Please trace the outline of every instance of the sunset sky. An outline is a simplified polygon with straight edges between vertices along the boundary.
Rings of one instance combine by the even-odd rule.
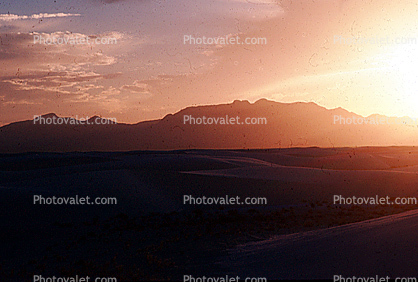
[[[418,2],[414,0],[223,0],[78,0],[18,1],[7,0],[0,2],[0,126],[15,121],[30,119],[37,115],[53,112],[61,116],[90,116],[115,117],[120,122],[134,123],[145,120],[161,118],[165,115],[193,105],[228,103],[236,99],[254,101],[265,98],[281,102],[303,101],[316,103],[327,108],[341,107],[365,116],[375,113],[389,115],[418,117]],[[215,37],[266,38],[266,44],[244,45],[190,45],[183,42],[185,35],[200,37]],[[42,44],[34,42],[34,35],[46,38],[70,37],[115,38],[117,44]],[[363,38],[363,43],[348,42],[354,38]],[[372,40],[384,38],[390,42],[377,43]]]

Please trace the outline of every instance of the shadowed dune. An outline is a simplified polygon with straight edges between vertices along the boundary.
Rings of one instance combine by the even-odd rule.
[[[9,231],[1,234],[5,260],[0,261],[0,272],[5,269],[26,269],[18,275],[23,277],[28,273],[48,273],[55,276],[62,267],[73,274],[80,273],[78,259],[83,258],[99,268],[108,262],[114,273],[121,273],[129,278],[133,277],[127,270],[136,272],[138,266],[149,278],[161,272],[164,277],[180,279],[184,273],[191,273],[221,276],[228,270],[230,274],[280,278],[332,278],[332,273],[344,275],[377,274],[365,271],[368,267],[380,274],[396,275],[405,269],[404,275],[414,274],[416,263],[417,212],[337,228],[319,229],[414,209],[414,206],[367,206],[333,205],[333,195],[351,196],[418,197],[418,149],[414,147],[362,147],[357,148],[306,148],[255,150],[182,150],[163,152],[154,151],[66,153],[32,153],[0,155],[0,204],[3,210],[0,228]],[[33,205],[33,195],[48,197],[115,197],[118,205]],[[201,205],[183,204],[184,195],[199,197],[264,197],[268,202],[264,205]],[[294,232],[300,233],[263,241],[270,236]],[[231,249],[237,243],[260,241],[257,245],[250,244]],[[129,246],[136,246],[129,249],[120,242],[121,235]],[[61,255],[71,249],[64,262]],[[224,257],[228,246],[231,257]],[[312,234],[299,232],[313,229]],[[172,262],[177,262],[178,268],[172,268]],[[158,271],[147,266],[157,265]],[[122,262],[127,268],[117,268]],[[118,263],[112,260],[118,254]],[[217,261],[222,263],[207,267]]]
[[[230,269],[229,274],[244,277],[266,277],[270,280],[275,279],[333,279],[333,275],[341,275],[346,278],[359,277],[384,277],[388,276],[393,279],[397,277],[418,277],[418,244],[416,240],[418,236],[418,211],[415,210],[395,215],[326,229],[294,234],[278,236],[274,239],[239,246],[229,251],[229,255],[223,263]]]

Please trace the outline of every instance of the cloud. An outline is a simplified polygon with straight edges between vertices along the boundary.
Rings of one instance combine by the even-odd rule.
[[[103,76],[97,73],[81,71],[77,72],[67,71],[65,72],[36,72],[30,75],[15,77],[7,79],[3,79],[2,82],[9,83],[14,86],[16,90],[23,90],[30,91],[37,90],[56,93],[67,94],[74,93],[74,89],[79,90],[75,93],[79,93],[82,91],[87,91],[93,88],[83,86],[82,83],[86,82],[90,83],[103,78]]]
[[[120,88],[123,90],[126,90],[136,94],[150,94],[150,86],[147,84],[136,80],[133,84],[129,85],[124,85]]]
[[[42,44],[33,42],[36,35],[45,38],[59,38],[65,36],[69,36],[81,38],[87,38],[86,34],[72,33],[56,32],[51,34],[41,33],[0,33],[1,46],[0,61],[4,67],[0,68],[0,76],[7,76],[11,73],[15,74],[18,68],[24,72],[28,70],[49,71],[59,71],[63,69],[69,69],[76,70],[82,67],[104,66],[108,66],[116,63],[116,56],[109,54],[117,51],[122,40],[117,39],[118,44],[99,45],[95,44]],[[112,32],[111,37],[116,37],[120,38],[120,35]],[[103,37],[107,35],[96,35],[99,37]]]
[[[119,72],[107,72],[102,74],[97,70],[116,63],[116,58],[108,53],[118,50],[119,46],[113,45],[103,45],[99,46],[95,44],[88,45],[78,44],[73,45],[69,44],[54,45],[34,44],[34,35],[41,35],[45,37],[70,35],[83,37],[87,35],[80,34],[56,32],[51,34],[41,33],[0,33],[2,45],[0,56],[0,65],[5,66],[0,69],[0,94],[4,94],[6,102],[29,100],[36,102],[43,101],[51,101],[50,99],[64,94],[63,98],[69,96],[73,99],[80,96],[100,93],[103,87],[99,82],[118,78],[123,74]],[[107,34],[112,36],[121,39],[122,35],[114,32]],[[103,37],[105,34],[98,34],[97,37]]]
[[[221,13],[225,13],[233,18],[251,20],[263,20],[273,18],[284,14],[284,10],[281,5],[280,1],[274,0],[218,0],[224,8],[218,12]]]
[[[62,13],[40,13],[38,14],[33,14],[29,16],[25,15],[7,14],[0,14],[0,21],[9,21],[22,20],[33,19],[37,20],[38,19],[53,18],[72,17],[81,16],[80,14]]]
[[[24,99],[20,99],[22,100],[14,100],[3,102],[3,105],[42,105],[42,103],[40,102],[35,102],[30,100]]]

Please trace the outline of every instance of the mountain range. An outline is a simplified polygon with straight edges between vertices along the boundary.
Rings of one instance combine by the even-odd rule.
[[[67,117],[67,123],[57,124],[41,124],[32,120],[16,122],[0,127],[0,153],[47,152],[98,151],[172,150],[183,149],[240,149],[304,147],[316,146],[321,147],[389,146],[413,146],[418,144],[418,124],[408,123],[378,124],[379,120],[390,120],[389,117],[378,115],[363,117],[341,108],[327,109],[311,102],[283,103],[262,99],[253,103],[237,100],[232,103],[215,105],[188,107],[174,114],[169,114],[160,120],[145,121],[134,124],[119,123],[115,124],[75,124],[77,120]],[[237,120],[244,123],[247,117],[249,122],[259,120],[256,124],[237,124]],[[51,119],[60,117],[52,113],[41,117]],[[196,124],[204,118],[213,124]],[[92,123],[98,116],[88,120]]]

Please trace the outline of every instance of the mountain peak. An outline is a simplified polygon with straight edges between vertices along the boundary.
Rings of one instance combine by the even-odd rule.
[[[47,114],[41,115],[41,117],[46,118],[55,118],[53,117],[58,118],[58,116],[54,113],[49,113]]]
[[[97,119],[103,119],[97,115],[94,116],[88,119],[90,120],[87,121],[91,122],[89,121],[95,121]]]
[[[276,104],[279,102],[272,101],[265,98],[262,98],[254,102],[254,105],[263,105]]]
[[[248,100],[235,100],[234,99],[233,104],[237,105],[235,104],[244,104],[249,105],[250,104]]]

